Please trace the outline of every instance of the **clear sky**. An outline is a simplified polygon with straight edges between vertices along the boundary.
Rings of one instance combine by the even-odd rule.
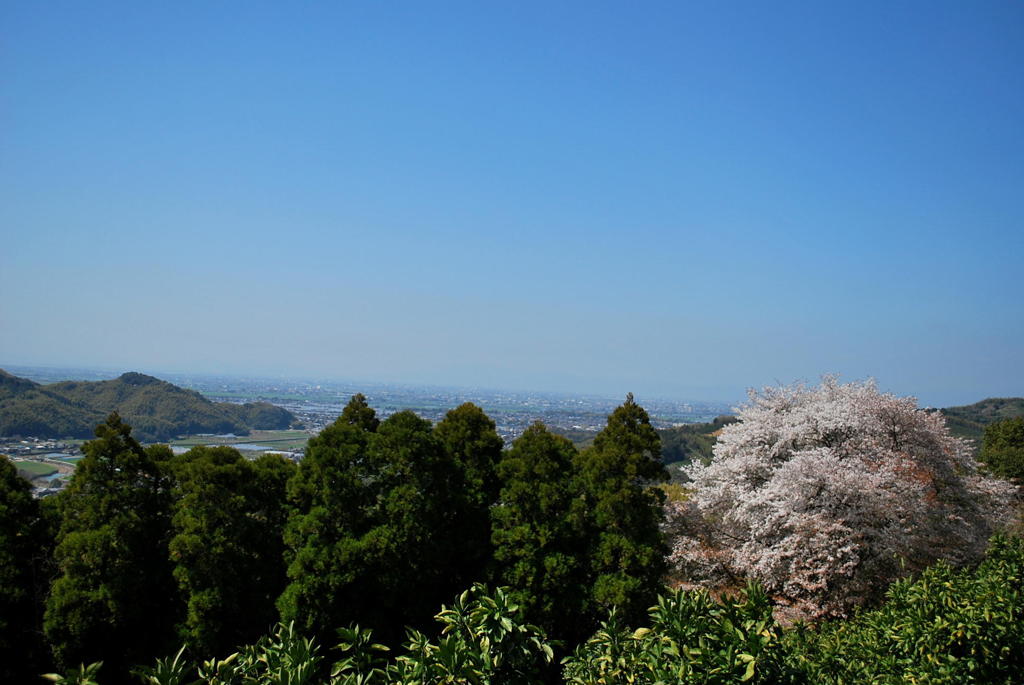
[[[839,373],[848,380],[874,376],[881,387],[938,406],[1024,392],[1024,2],[517,2],[173,2],[3,2],[0,18],[0,364],[93,365],[123,369],[305,375],[335,378],[728,400],[741,398],[745,388]]]

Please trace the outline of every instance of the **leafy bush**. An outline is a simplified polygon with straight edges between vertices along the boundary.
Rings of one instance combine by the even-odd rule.
[[[210,659],[196,665],[183,658],[185,646],[173,658],[159,659],[154,666],[135,669],[135,674],[148,685],[308,685],[323,683],[334,685],[411,685],[433,683],[463,683],[471,685],[525,685],[539,682],[554,658],[553,648],[541,630],[523,622],[522,608],[512,602],[506,589],[500,588],[491,593],[479,583],[459,596],[450,608],[444,608],[436,617],[442,627],[437,642],[410,628],[404,654],[389,662],[387,646],[373,642],[372,631],[355,626],[339,630],[341,659],[334,664],[328,679],[325,659],[317,641],[300,635],[292,624],[280,624],[275,632],[223,659]],[[101,666],[99,662],[60,674],[47,674],[48,678],[58,683],[99,685],[95,679]]]
[[[369,631],[361,631],[357,628],[341,631],[344,657],[335,667],[333,685],[357,685],[435,683],[465,683],[475,685],[512,685],[538,682],[544,669],[553,659],[553,650],[541,629],[523,622],[523,609],[511,601],[506,588],[499,588],[490,595],[484,586],[478,584],[458,597],[451,608],[443,608],[436,618],[444,626],[436,644],[417,631],[409,630],[405,653],[388,665],[383,658],[386,647],[372,643]]]
[[[596,634],[564,661],[565,682],[582,685],[595,683],[639,685],[665,683],[778,683],[796,681],[798,674],[790,668],[781,639],[781,630],[774,620],[769,599],[760,587],[751,584],[742,595],[726,597],[718,603],[705,591],[677,591],[671,595],[659,598],[658,604],[650,610],[651,627],[639,629],[631,633],[621,625],[614,613]]]
[[[826,623],[817,632],[801,625],[787,637],[800,666],[806,670],[812,682],[835,683],[869,682],[876,683],[1017,683],[1024,668],[1024,540],[995,537],[986,560],[975,571],[958,571],[941,562],[914,580],[901,580],[890,586],[885,604],[852,620]]]

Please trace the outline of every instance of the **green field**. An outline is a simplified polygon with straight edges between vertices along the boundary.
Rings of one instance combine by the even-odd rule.
[[[30,473],[33,477],[46,476],[56,473],[58,469],[52,465],[44,463],[32,461],[14,461],[13,463],[19,471]]]
[[[254,430],[247,436],[240,436],[229,438],[225,438],[209,436],[192,436],[175,440],[169,443],[176,446],[189,447],[200,445],[206,445],[210,446],[243,444],[264,446],[268,449],[285,450],[299,450],[304,448],[310,437],[309,432],[302,430],[270,430],[266,431]]]

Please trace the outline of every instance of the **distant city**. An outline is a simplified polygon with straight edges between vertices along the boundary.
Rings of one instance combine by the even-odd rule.
[[[237,402],[266,401],[292,411],[313,434],[334,421],[353,394],[362,392],[381,418],[406,409],[436,423],[450,410],[465,402],[477,403],[495,422],[499,433],[507,442],[513,440],[535,421],[541,421],[550,427],[565,432],[597,432],[604,426],[607,415],[624,400],[624,396],[616,398],[558,393],[505,391],[501,390],[320,380],[308,378],[276,378],[199,374],[146,372],[179,386],[195,390],[211,400]],[[635,400],[647,410],[655,427],[666,428],[681,424],[708,421],[719,415],[733,413],[733,407],[728,403],[695,401],[685,402],[637,396]],[[66,380],[108,380],[134,368],[115,371],[81,368],[58,368],[8,365],[4,367],[14,374],[41,383],[49,383]]]

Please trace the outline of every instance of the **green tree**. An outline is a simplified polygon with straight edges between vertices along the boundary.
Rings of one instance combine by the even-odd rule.
[[[357,393],[352,397],[339,418],[342,423],[354,426],[370,432],[375,432],[379,426],[380,422],[376,415],[375,411],[368,404],[367,399],[362,393]]]
[[[197,447],[174,460],[173,470],[176,477],[173,529],[169,550],[174,566],[174,575],[187,608],[181,634],[190,647],[209,653],[224,653],[236,646],[254,640],[277,621],[277,613],[274,602],[284,589],[283,536],[285,492],[287,481],[296,466],[277,455],[265,455],[255,462],[248,461],[235,449],[228,447]]]
[[[586,548],[583,540],[585,513],[582,499],[575,497],[574,461],[577,451],[569,439],[550,433],[544,425],[538,422],[529,427],[503,456],[497,467],[502,486],[497,504],[491,513],[497,582],[510,587],[512,596],[524,607],[527,618],[558,638],[583,638],[592,626],[577,623],[586,593],[586,569],[583,565]]]
[[[659,438],[646,413],[628,394],[625,402],[608,417],[607,425],[595,438],[593,445],[579,453],[578,466],[582,487],[591,515],[588,556],[592,580],[589,612],[595,617],[617,606],[625,621],[635,621],[641,618],[658,595],[666,568],[664,558],[668,550],[661,531],[663,492],[652,485],[669,480],[661,459]]]
[[[1024,417],[1016,417],[992,423],[985,427],[979,461],[985,464],[998,476],[1019,482],[1024,481]]]
[[[410,411],[402,411],[382,422],[370,441],[369,455],[376,480],[372,485],[373,503],[366,512],[369,525],[360,538],[370,562],[371,592],[362,596],[355,620],[379,629],[383,637],[393,640],[404,634],[404,626],[422,627],[430,624],[437,607],[459,592],[459,578],[452,576],[451,546],[437,542],[454,532],[451,528],[451,513],[456,504],[457,469],[445,454],[433,433],[431,424]]]
[[[71,482],[59,500],[61,523],[55,553],[58,574],[46,604],[44,631],[60,666],[103,660],[107,683],[127,678],[128,667],[165,652],[172,643],[176,595],[167,552],[171,504],[169,482],[159,465],[170,453],[164,445],[145,450],[130,436],[131,428],[115,413],[96,429],[96,438],[82,446],[86,456],[80,461]]]
[[[42,671],[45,651],[41,637],[42,621],[42,598],[47,588],[45,573],[45,560],[52,547],[52,541],[38,501],[32,497],[32,488],[28,481],[18,475],[16,468],[5,456],[0,455],[0,682],[27,682]]]
[[[284,535],[289,584],[276,603],[284,623],[294,622],[304,633],[326,635],[350,620],[350,598],[364,589],[357,585],[366,575],[366,560],[357,537],[369,527],[368,512],[374,500],[372,488],[375,476],[368,459],[368,442],[380,423],[362,395],[354,395],[336,421],[310,440],[297,472],[288,483],[287,492],[293,511],[287,523]]]
[[[398,639],[405,624],[420,625],[427,623],[438,605],[455,594],[458,580],[448,573],[452,563],[446,546],[437,544],[438,537],[448,534],[457,471],[434,436],[430,423],[405,410],[379,423],[360,395],[352,400],[339,419],[309,443],[306,456],[288,490],[296,509],[286,530],[290,584],[278,603],[283,621],[295,621],[305,631],[323,635],[352,620],[373,627],[385,637]]]
[[[495,423],[478,407],[470,402],[446,413],[446,417],[434,427],[434,433],[452,470],[452,481],[445,495],[451,502],[449,521],[445,526],[446,534],[438,537],[437,544],[444,547],[443,554],[446,559],[447,574],[456,588],[463,588],[484,580],[493,556],[491,541],[490,511],[497,498],[500,484],[495,468],[502,455],[503,441],[496,431]]]

